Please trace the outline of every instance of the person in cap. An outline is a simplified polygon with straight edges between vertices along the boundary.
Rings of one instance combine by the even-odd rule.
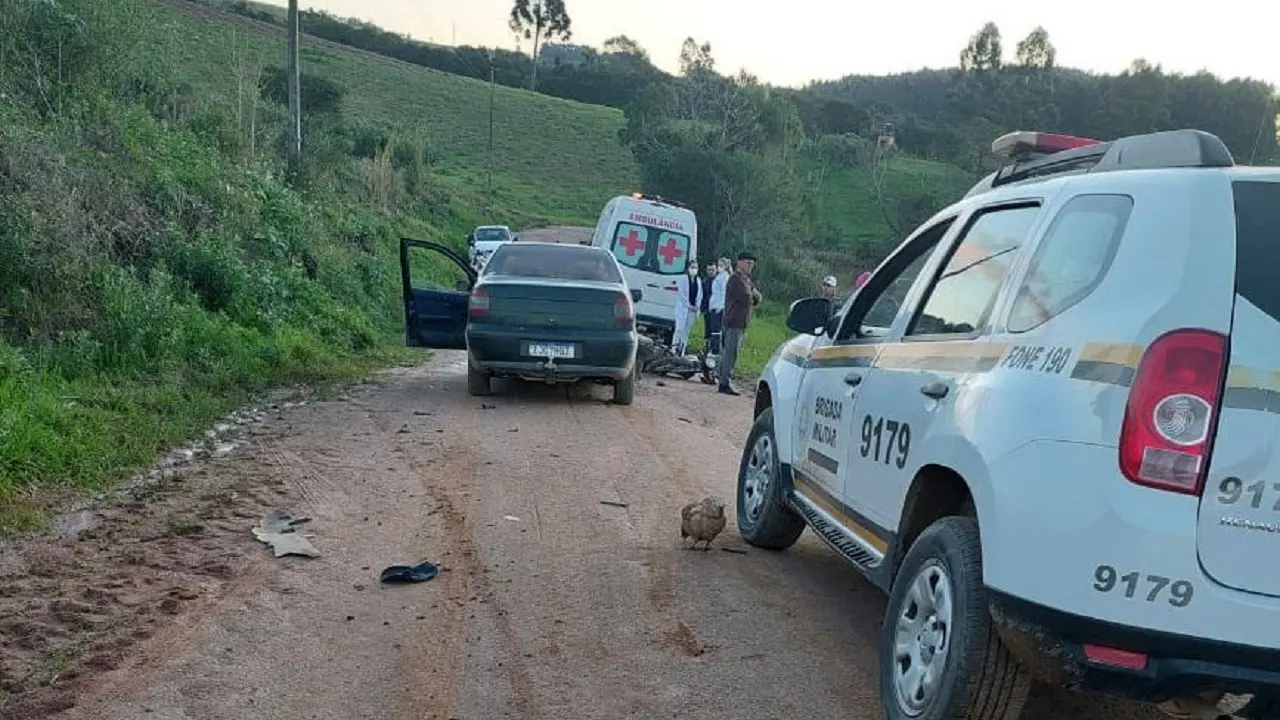
[[[830,300],[834,300],[836,296],[838,283],[835,276],[829,275],[823,279],[820,289],[820,297]]]
[[[719,393],[738,396],[739,392],[732,388],[730,381],[739,356],[746,329],[749,324],[752,308],[761,302],[761,295],[750,278],[755,265],[755,258],[751,253],[744,252],[739,254],[735,271],[726,283],[722,336],[723,353],[719,369]]]

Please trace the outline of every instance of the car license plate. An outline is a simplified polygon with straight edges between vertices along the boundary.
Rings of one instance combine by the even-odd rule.
[[[571,359],[575,357],[575,349],[573,344],[569,343],[545,342],[530,342],[526,353],[531,356],[558,359]]]

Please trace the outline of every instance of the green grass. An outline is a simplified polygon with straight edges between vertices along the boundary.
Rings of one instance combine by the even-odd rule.
[[[615,109],[578,103],[483,82],[360,53],[303,46],[302,71],[332,79],[345,90],[345,115],[355,120],[424,140],[439,163],[432,168],[439,182],[479,208],[486,201],[488,184],[490,96],[493,100],[493,211],[499,215],[528,222],[540,220],[557,224],[593,224],[604,203],[613,195],[637,189],[638,169],[629,151],[618,143],[617,134],[623,123],[622,113]],[[233,26],[166,7],[161,10],[178,73],[208,101],[223,97],[229,108],[235,95],[235,78],[227,61],[227,49]],[[283,37],[258,35],[237,29],[241,41],[268,64],[284,65],[286,49]]]

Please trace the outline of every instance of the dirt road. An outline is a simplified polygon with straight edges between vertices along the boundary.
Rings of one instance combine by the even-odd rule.
[[[873,643],[883,603],[875,591],[808,534],[789,552],[777,554],[744,548],[732,523],[716,544],[747,553],[685,551],[678,538],[678,508],[710,492],[731,500],[740,444],[749,422],[750,399],[720,397],[698,382],[644,380],[634,407],[613,406],[604,388],[559,389],[501,383],[484,402],[466,395],[463,355],[445,352],[423,367],[397,370],[344,396],[267,412],[261,425],[249,422],[244,446],[167,476],[142,500],[90,510],[60,538],[27,541],[0,554],[0,674],[11,694],[0,715],[16,719],[55,715],[66,720],[312,718],[463,719],[522,718],[878,718]],[[280,505],[314,519],[306,527],[322,557],[274,559],[247,531],[264,510]],[[427,559],[444,565],[438,578],[419,585],[381,586],[377,577],[383,566]],[[1034,718],[1073,717],[1060,709],[1027,715]],[[1076,717],[1116,717],[1083,708]]]

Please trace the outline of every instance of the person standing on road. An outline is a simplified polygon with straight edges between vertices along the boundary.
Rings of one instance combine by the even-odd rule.
[[[709,338],[709,352],[719,355],[722,351],[722,323],[725,304],[725,295],[729,272],[730,262],[728,258],[721,257],[716,264],[716,272],[711,284],[711,290],[708,302],[708,312],[706,316],[707,331]]]
[[[708,262],[705,267],[705,275],[701,280],[701,295],[699,311],[704,320],[704,338],[705,346],[709,352],[712,345],[712,332],[710,320],[710,299],[716,275],[717,266],[715,262]]]
[[[675,313],[675,329],[672,342],[672,349],[675,355],[684,355],[686,349],[690,331],[696,319],[700,300],[702,286],[697,276],[697,264],[690,264],[686,273],[677,279],[677,293]]]
[[[723,355],[719,370],[719,393],[738,396],[740,394],[731,387],[730,380],[738,359],[747,326],[749,325],[752,308],[760,303],[761,295],[754,285],[750,277],[755,265],[755,257],[748,252],[739,253],[736,270],[726,283],[725,309],[723,319]]]

